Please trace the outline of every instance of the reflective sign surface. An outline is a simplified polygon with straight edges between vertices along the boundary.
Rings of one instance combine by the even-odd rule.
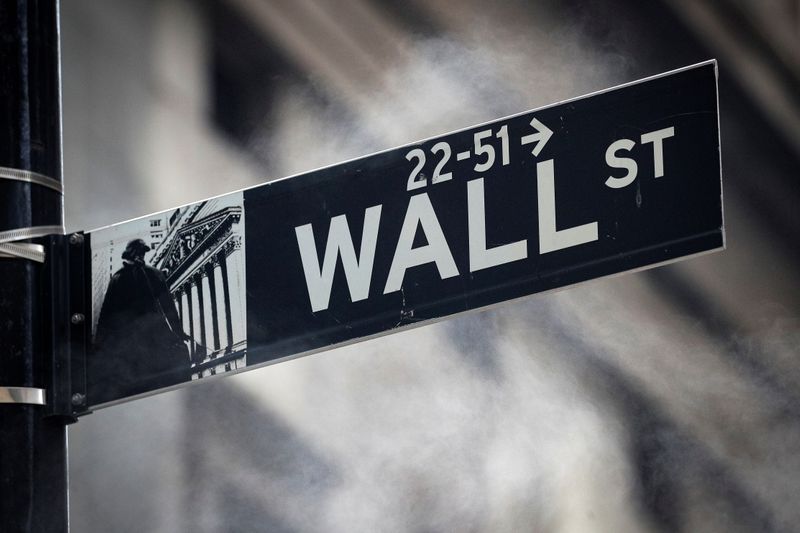
[[[723,236],[716,75],[716,63],[708,62],[577,99],[114,226],[90,232],[93,347],[87,362],[88,402],[95,406],[216,375],[269,363],[599,277],[647,267],[722,248]]]

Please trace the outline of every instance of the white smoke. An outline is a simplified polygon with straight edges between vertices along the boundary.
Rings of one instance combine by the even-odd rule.
[[[75,426],[72,464],[103,469],[103,474],[75,473],[74,479],[102,479],[95,500],[78,491],[83,524],[123,524],[132,530],[174,531],[193,520],[179,516],[184,510],[203,515],[201,531],[224,530],[247,505],[240,502],[198,501],[174,496],[233,476],[260,508],[288,530],[330,532],[373,531],[595,532],[686,531],[753,531],[766,524],[788,530],[800,519],[791,498],[796,494],[800,436],[791,402],[729,356],[730,345],[716,341],[698,323],[681,315],[654,289],[642,273],[539,296],[483,312],[229,378],[94,414]],[[621,56],[588,48],[578,31],[550,20],[521,19],[500,28],[476,17],[462,34],[413,42],[403,62],[387,66],[383,77],[356,95],[327,94],[324,99],[306,87],[294,87],[278,97],[276,118],[253,139],[253,148],[271,163],[265,177],[294,174],[628,81],[631,63]],[[269,419],[296,438],[306,451],[287,449],[271,460],[268,477],[241,454],[251,438],[268,444],[279,437],[274,426],[229,436],[230,454],[204,455],[203,447],[179,439],[186,426],[208,424],[200,398],[234,387],[244,390]],[[765,353],[797,371],[798,324],[791,310],[774,313],[788,317],[782,325],[770,320],[762,335],[737,338],[753,359]],[[191,453],[203,457],[205,479],[172,472]],[[169,512],[154,516],[158,498],[169,498]],[[268,526],[253,520],[245,529],[259,532]],[[194,406],[188,413],[175,413],[182,401]],[[302,463],[307,454],[325,467]],[[115,500],[109,494],[138,495]]]

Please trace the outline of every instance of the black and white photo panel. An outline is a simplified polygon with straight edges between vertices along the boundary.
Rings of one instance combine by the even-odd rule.
[[[242,192],[238,192],[103,228],[90,233],[92,281],[92,344],[87,363],[89,403],[97,405],[241,368],[247,365],[244,208]]]

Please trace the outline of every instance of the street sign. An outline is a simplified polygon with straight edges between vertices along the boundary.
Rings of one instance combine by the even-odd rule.
[[[711,61],[568,101],[88,233],[91,261],[91,334],[94,343],[87,364],[88,407],[95,407],[219,374],[265,365],[587,280],[657,265],[724,247],[721,192],[716,63]]]

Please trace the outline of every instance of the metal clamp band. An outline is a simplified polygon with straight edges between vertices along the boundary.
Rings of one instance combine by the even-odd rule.
[[[45,251],[42,245],[27,243],[17,243],[16,241],[42,237],[52,233],[64,234],[63,226],[38,226],[34,227],[22,228],[0,232],[0,258],[21,258],[41,263],[45,262]],[[0,167],[0,179],[18,181],[35,184],[49,188],[63,195],[63,186],[59,181],[39,173],[27,170],[4,167]]]
[[[26,387],[4,387],[0,386],[0,404],[18,404],[45,405],[45,389]]]
[[[41,245],[25,243],[13,244],[0,244],[0,258],[18,258],[27,259],[36,262],[43,263],[45,259],[45,254],[44,247]]]
[[[19,243],[14,241],[16,241],[41,237],[54,233],[63,234],[64,230],[63,226],[54,226],[39,226],[24,228],[19,228],[0,232],[0,258],[21,258],[43,263],[45,259],[44,246],[30,243]]]
[[[0,167],[0,179],[4,179],[32,183],[52,189],[63,195],[63,185],[57,180],[36,172],[26,170],[4,167]]]

